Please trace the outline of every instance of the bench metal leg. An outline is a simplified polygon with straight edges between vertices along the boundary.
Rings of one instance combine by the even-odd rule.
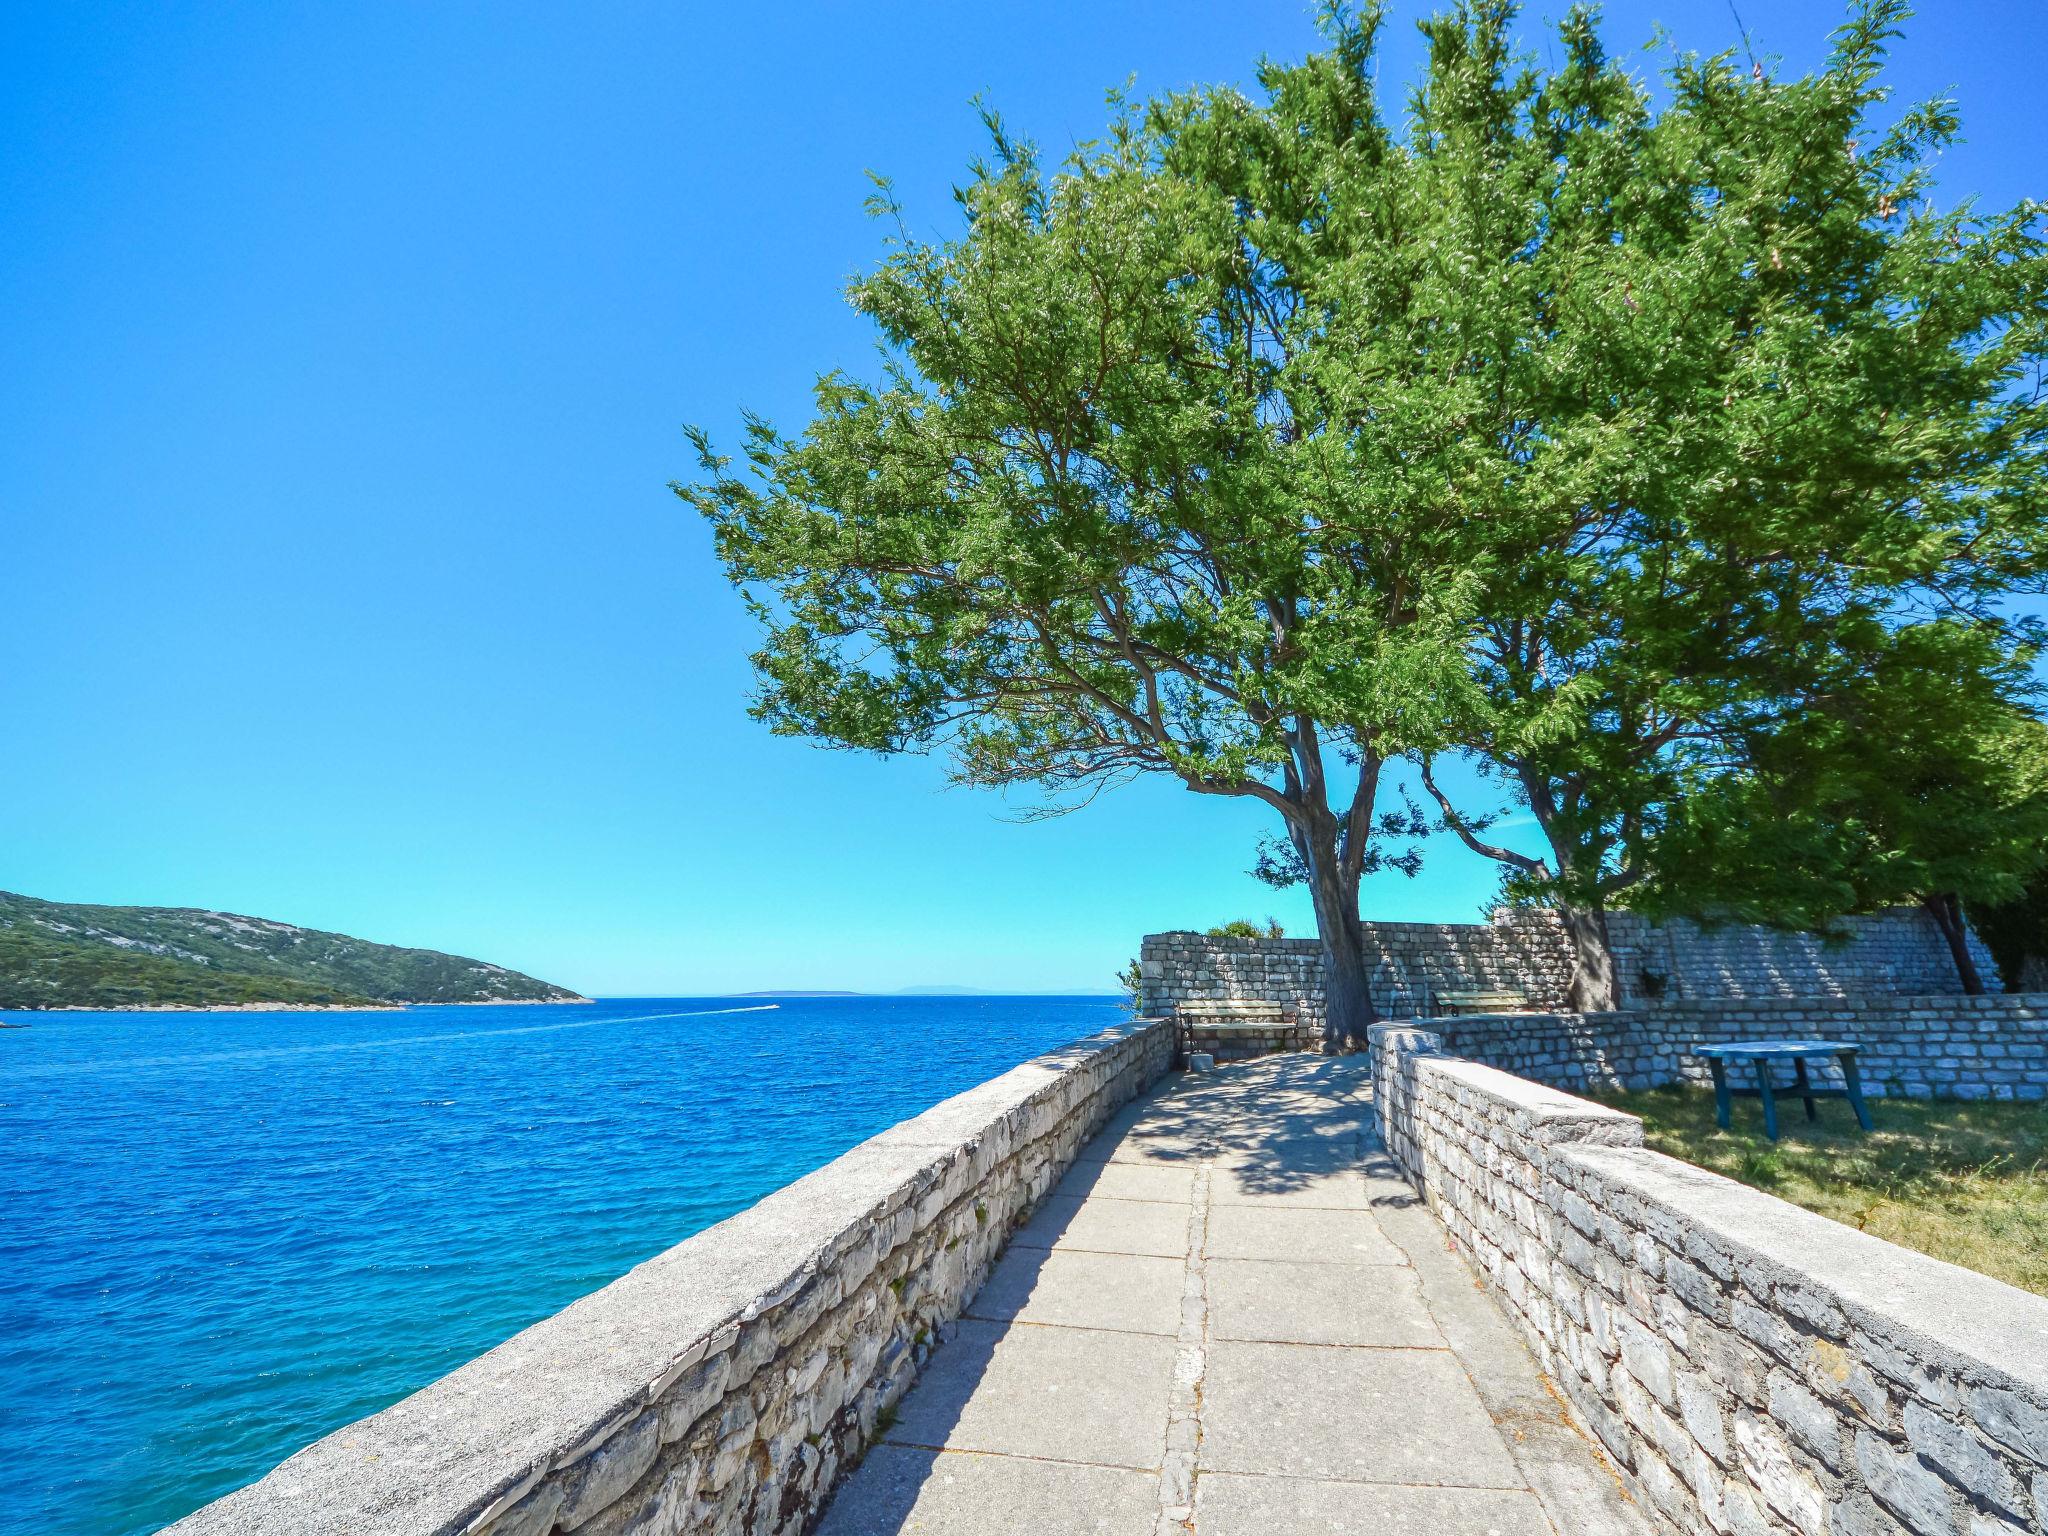
[[[1860,1128],[1867,1133],[1873,1129],[1873,1123],[1867,1109],[1861,1089],[1859,1063],[1854,1055],[1844,1055],[1839,1058],[1844,1075],[1846,1095],[1853,1110]]]
[[[1755,1063],[1760,1096],[1762,1103],[1765,1131],[1768,1139],[1774,1141],[1778,1139],[1778,1129],[1775,1102],[1773,1094],[1772,1069],[1767,1058],[1758,1058]]]
[[[1815,1100],[1810,1093],[1811,1083],[1809,1077],[1807,1063],[1804,1058],[1795,1058],[1795,1076],[1796,1088],[1803,1098],[1806,1118],[1808,1122],[1817,1122],[1818,1118]]]
[[[1731,1129],[1732,1098],[1724,1062],[1717,1057],[1708,1059],[1714,1086],[1716,1109],[1716,1122],[1721,1130]]]

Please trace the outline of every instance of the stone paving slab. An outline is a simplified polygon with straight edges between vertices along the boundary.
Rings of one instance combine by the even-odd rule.
[[[1215,1340],[1440,1349],[1447,1347],[1428,1310],[1415,1274],[1406,1268],[1283,1261],[1215,1259],[1207,1266],[1211,1338]]]
[[[1322,1168],[1276,1168],[1266,1161],[1231,1162],[1218,1159],[1211,1182],[1211,1201],[1223,1205],[1278,1205],[1363,1210],[1372,1208],[1376,1191],[1353,1163],[1335,1160]]]
[[[1648,1536],[1649,1527],[1549,1393],[1527,1352],[1446,1244],[1441,1227],[1375,1144],[1364,1061],[1283,1056],[1175,1077],[1116,1115],[1029,1219],[903,1401],[883,1440],[846,1478],[826,1514],[820,1536],[1613,1536]]]
[[[1312,1208],[1265,1203],[1256,1205],[1215,1205],[1209,1213],[1209,1255],[1218,1258],[1256,1259],[1283,1256],[1306,1262],[1350,1265],[1406,1263],[1400,1251],[1387,1239],[1370,1211]]]
[[[1328,1536],[1545,1536],[1559,1536],[1534,1495],[1526,1491],[1432,1488],[1216,1473],[1203,1477],[1194,1521],[1201,1536],[1277,1536],[1297,1532]]]
[[[1052,1533],[1089,1533],[1093,1536],[1152,1536],[1157,1518],[1156,1477],[1150,1472],[971,1453],[881,1445],[873,1448],[831,1504],[815,1536],[1048,1536]]]
[[[1013,1236],[1012,1247],[1078,1249],[1100,1252],[1184,1258],[1188,1248],[1188,1212],[1186,1204],[1130,1200],[1093,1196],[1085,1200],[1054,1195],[1043,1201],[1037,1213]]]
[[[968,1317],[1001,1322],[1011,1321],[1176,1336],[1180,1323],[1185,1264],[1180,1258],[1012,1246],[967,1308]]]
[[[1176,1166],[1141,1163],[1078,1161],[1055,1188],[1054,1194],[1083,1199],[1091,1195],[1120,1199],[1177,1203],[1185,1206],[1192,1196],[1196,1171],[1193,1165]]]
[[[1308,1345],[1215,1341],[1210,1350],[1204,1389],[1202,1465],[1213,1470],[1356,1481],[1500,1488],[1524,1487],[1523,1478],[1460,1364],[1447,1350],[1333,1348]]]
[[[1209,1142],[1196,1135],[1151,1136],[1127,1132],[1090,1144],[1090,1155],[1093,1160],[1121,1163],[1151,1164],[1190,1168],[1204,1160],[1210,1151]]]
[[[889,1444],[988,1452],[1156,1471],[1163,1453],[1169,1388],[1176,1352],[1174,1339],[1131,1333],[965,1320],[930,1360],[884,1438]]]

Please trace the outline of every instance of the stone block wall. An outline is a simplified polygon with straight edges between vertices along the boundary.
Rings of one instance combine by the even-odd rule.
[[[1560,929],[1549,915],[1514,912],[1488,924],[1365,923],[1371,967],[1369,987],[1379,1012],[1393,1017],[1432,1013],[1436,994],[1445,988],[1512,991],[1551,1006],[1562,1006],[1571,960]],[[1145,936],[1140,947],[1141,1012],[1163,1014],[1188,1001],[1258,1000],[1287,1005],[1319,1038],[1324,1018],[1321,949],[1316,939],[1226,938],[1179,931]]]
[[[1843,997],[1956,993],[1961,985],[1946,941],[1928,914],[1914,907],[1838,920],[1845,941],[1830,943],[1821,936],[1745,926],[1708,929],[1683,919],[1659,924],[1627,911],[1609,915],[1609,933],[1625,1002],[1648,1006],[1666,1000]],[[1967,937],[1978,972],[1988,989],[2002,988],[1996,961],[1972,928]]]
[[[1488,1285],[1579,1418],[1603,1444],[1636,1494],[1668,1529],[1699,1536],[2010,1536],[2048,1530],[2048,1301],[1869,1236],[1642,1147],[1640,1121],[1483,1065],[1444,1056],[1434,1032],[1380,1025],[1373,1033],[1376,1106],[1384,1142]]]
[[[1014,1229],[1111,1113],[1169,1069],[1175,1045],[1170,1023],[1138,1020],[1035,1060],[890,1129],[717,1226],[704,1231],[396,1405],[320,1440],[259,1481],[170,1527],[179,1536],[288,1532],[303,1536],[672,1536],[673,1532],[797,1536],[814,1520],[835,1483],[971,1298]]]
[[[1647,1008],[1688,1001],[1778,998],[1913,996],[1955,993],[1960,985],[1947,946],[1931,919],[1915,908],[1841,920],[1842,942],[1746,926],[1711,931],[1689,922],[1655,924],[1628,912],[1609,917],[1624,1004]],[[1445,991],[1504,991],[1523,996],[1533,1010],[1562,1010],[1571,968],[1569,945],[1553,913],[1504,908],[1487,924],[1366,922],[1373,1002],[1384,1017],[1434,1017]],[[1257,1000],[1285,1004],[1319,1032],[1323,1016],[1321,950],[1314,939],[1221,938],[1181,931],[1146,936],[1139,952],[1144,1013],[1166,1013],[1184,1001]],[[1973,932],[1971,943],[1987,987],[1999,987],[1997,967]]]
[[[1692,1053],[1698,1045],[1776,1038],[1838,1038],[1857,1042],[1865,1091],[1874,1096],[2041,1101],[2048,1098],[2048,994],[1910,998],[1688,1000],[1652,1009],[1593,1014],[1496,1014],[1430,1021],[1450,1054],[1497,1067],[1543,1084],[1576,1091],[1637,1090],[1677,1082],[1705,1085],[1712,1080],[1706,1062]],[[1831,1063],[1819,1069],[1816,1081],[1839,1087],[1840,1075]],[[1738,1087],[1749,1069],[1734,1067]]]

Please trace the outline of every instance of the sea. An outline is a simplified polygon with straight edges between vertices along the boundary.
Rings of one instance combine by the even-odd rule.
[[[586,1005],[419,1007],[377,1012],[48,1012],[0,1014],[0,1065],[0,1446],[9,1469],[0,1530],[51,1536],[140,1536],[252,1480],[316,1437],[386,1406],[624,1272],[934,1102],[1126,1016],[1115,997],[612,998]]]

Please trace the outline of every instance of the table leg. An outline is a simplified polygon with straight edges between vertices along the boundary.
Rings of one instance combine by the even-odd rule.
[[[1810,1093],[1811,1086],[1806,1060],[1802,1058],[1795,1058],[1795,1078],[1797,1090],[1803,1098],[1806,1118],[1808,1122],[1816,1122],[1818,1118],[1815,1100]]]
[[[1861,1129],[1866,1132],[1873,1130],[1873,1123],[1867,1109],[1861,1089],[1859,1064],[1854,1054],[1844,1054],[1839,1058],[1844,1076],[1846,1094]]]
[[[1768,1059],[1760,1057],[1755,1060],[1755,1065],[1763,1111],[1765,1130],[1768,1139],[1774,1141],[1778,1139],[1778,1129],[1772,1081],[1772,1068]]]
[[[1709,1058],[1709,1064],[1714,1086],[1717,1124],[1721,1130],[1730,1130],[1732,1099],[1725,1064],[1719,1057]]]

